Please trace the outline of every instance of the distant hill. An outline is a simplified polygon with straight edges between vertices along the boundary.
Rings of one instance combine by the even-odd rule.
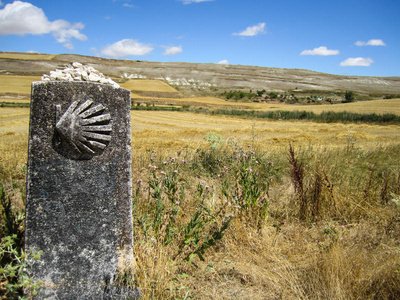
[[[400,77],[341,76],[300,69],[288,69],[235,65],[231,65],[170,62],[156,62],[106,59],[95,57],[68,54],[54,55],[27,53],[0,52],[0,75],[24,75],[36,76],[48,73],[57,68],[62,68],[66,65],[75,61],[92,66],[107,76],[118,78],[162,79],[180,90],[197,92],[203,90],[217,91],[235,89],[245,89],[273,91],[302,91],[311,90],[334,91],[343,91],[350,90],[362,94],[377,95],[400,94]]]

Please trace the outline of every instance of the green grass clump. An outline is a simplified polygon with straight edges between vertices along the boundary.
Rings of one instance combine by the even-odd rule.
[[[18,102],[20,103],[12,102],[0,102],[0,107],[22,107],[20,108],[25,107],[30,107],[30,103],[24,103]]]

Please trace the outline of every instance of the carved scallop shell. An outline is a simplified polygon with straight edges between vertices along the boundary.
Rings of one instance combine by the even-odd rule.
[[[101,104],[95,105],[92,106],[93,102],[92,100],[86,100],[85,102],[79,105],[79,101],[73,101],[61,117],[58,116],[61,114],[61,106],[57,104],[56,121],[56,130],[60,136],[69,146],[69,151],[75,152],[68,156],[86,159],[99,154],[103,151],[111,140],[112,124],[111,115],[106,112],[106,107]]]

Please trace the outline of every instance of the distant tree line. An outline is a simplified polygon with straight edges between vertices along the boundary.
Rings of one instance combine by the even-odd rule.
[[[253,93],[251,90],[250,92],[240,91],[230,90],[232,91],[225,91],[220,95],[224,98],[228,100],[233,100],[237,101],[250,100],[257,99],[258,97],[258,93]]]
[[[288,104],[303,103],[320,103],[323,101],[333,104],[333,101],[340,101],[344,103],[349,103],[358,100],[372,100],[375,98],[368,95],[359,95],[351,91],[339,92],[316,90],[309,90],[305,91],[299,90],[295,90],[281,93],[272,91],[268,93],[264,88],[263,90],[249,91],[235,90],[225,91],[219,94],[221,97],[227,100],[240,101],[250,101],[255,102],[277,100]],[[400,98],[400,95],[386,95],[384,99]]]

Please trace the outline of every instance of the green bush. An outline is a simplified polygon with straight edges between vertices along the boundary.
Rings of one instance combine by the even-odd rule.
[[[226,91],[222,93],[221,96],[222,97],[228,100],[233,100],[237,101],[250,100],[256,99],[258,97],[258,93],[240,91]]]

